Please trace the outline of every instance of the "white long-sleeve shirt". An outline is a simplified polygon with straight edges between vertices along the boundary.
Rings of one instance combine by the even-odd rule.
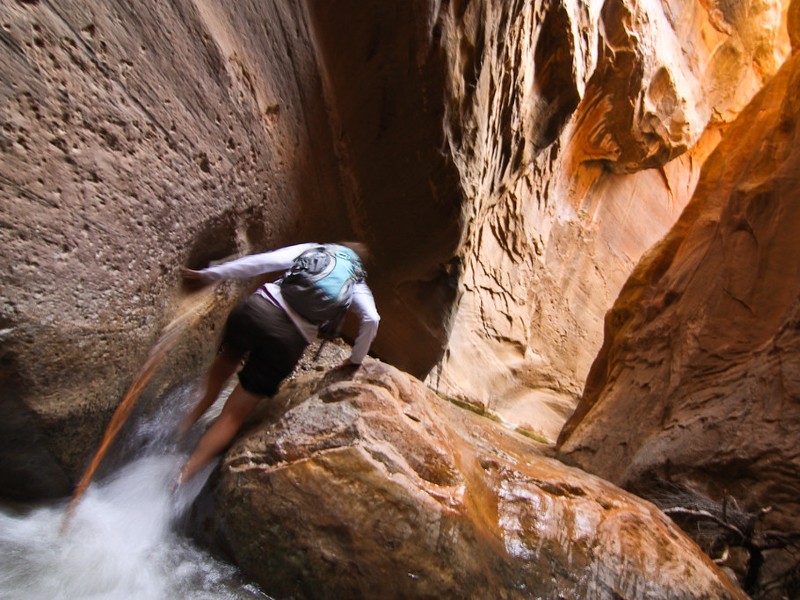
[[[243,279],[267,273],[288,270],[296,258],[305,251],[320,245],[315,243],[303,243],[282,248],[268,252],[246,256],[220,265],[210,267],[202,271],[214,280],[235,279]],[[366,355],[377,333],[380,317],[377,311],[372,293],[364,281],[354,284],[351,308],[359,318],[359,330],[349,360],[354,364],[360,364]],[[312,343],[318,336],[318,326],[309,322],[294,311],[282,297],[280,286],[274,283],[267,283],[260,287],[257,292],[269,301],[283,309],[298,328],[308,343]]]

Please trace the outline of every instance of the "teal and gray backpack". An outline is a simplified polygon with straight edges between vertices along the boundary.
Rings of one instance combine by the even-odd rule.
[[[352,302],[352,291],[355,284],[365,279],[366,273],[359,257],[352,249],[335,244],[323,244],[304,252],[296,258],[292,266],[278,282],[280,286],[282,295],[294,311],[308,321],[319,326],[324,337],[337,337],[346,314]]]

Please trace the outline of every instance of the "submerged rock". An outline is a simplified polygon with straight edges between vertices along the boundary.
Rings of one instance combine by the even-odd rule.
[[[371,361],[357,371],[300,375],[262,409],[257,422],[227,453],[198,519],[206,536],[274,596],[301,598],[384,597],[744,598],[736,586],[656,507],[600,479],[546,457],[546,446],[445,401],[415,379],[388,365]]]

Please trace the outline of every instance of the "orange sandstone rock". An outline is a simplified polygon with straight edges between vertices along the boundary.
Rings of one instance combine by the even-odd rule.
[[[338,374],[298,378],[263,411],[270,416],[256,424],[228,453],[212,486],[213,513],[198,515],[205,532],[272,596],[303,598],[485,598],[489,597],[644,598],[745,598],[738,588],[674,525],[653,506],[601,480],[543,455],[539,444],[442,400],[413,378],[389,366],[370,361],[350,379]]]
[[[739,574],[756,597],[797,593],[797,541],[800,537],[800,303],[800,150],[797,122],[800,115],[800,62],[796,54],[751,102],[704,165],[696,193],[676,226],[638,265],[606,319],[606,337],[577,410],[566,425],[559,441],[563,455],[583,468],[669,507],[703,508],[712,518],[680,513],[690,529],[699,532],[697,520],[713,532],[700,534],[710,552],[721,554],[727,546],[745,548],[749,557]]]

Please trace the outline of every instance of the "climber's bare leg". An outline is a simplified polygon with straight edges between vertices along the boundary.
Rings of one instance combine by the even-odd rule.
[[[223,351],[217,356],[206,377],[204,393],[192,411],[186,415],[179,426],[178,433],[183,436],[217,399],[223,387],[236,370],[239,364],[241,357],[237,355]]]
[[[227,400],[220,415],[201,438],[195,450],[183,468],[179,477],[179,482],[186,482],[225,449],[232,441],[245,419],[252,411],[258,403],[262,396],[247,392],[239,383]]]

